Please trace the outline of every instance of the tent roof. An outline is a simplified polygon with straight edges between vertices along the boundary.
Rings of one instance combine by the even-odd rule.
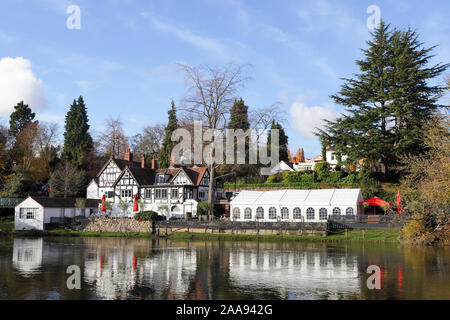
[[[231,201],[231,205],[248,204],[248,205],[255,204],[261,205],[268,204],[278,205],[287,204],[298,204],[321,205],[337,205],[354,204],[361,200],[362,197],[360,189],[330,189],[308,190],[298,190],[291,189],[287,190],[261,191],[242,191]]]

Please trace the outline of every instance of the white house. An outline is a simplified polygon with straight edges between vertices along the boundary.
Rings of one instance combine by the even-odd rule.
[[[355,215],[360,213],[360,209],[359,202],[364,200],[360,189],[320,189],[318,190],[286,190],[264,191],[242,191],[231,201],[230,205],[231,219],[234,221],[253,221],[258,220],[264,222],[275,222],[279,220],[289,222],[322,222],[327,220],[329,215]]]
[[[20,203],[15,208],[15,230],[44,230],[47,224],[51,223],[51,218],[72,218],[76,216],[89,216],[90,214],[98,212],[99,200],[89,199],[85,200],[85,209],[76,209],[76,198],[60,198],[38,197],[29,196],[29,197]]]

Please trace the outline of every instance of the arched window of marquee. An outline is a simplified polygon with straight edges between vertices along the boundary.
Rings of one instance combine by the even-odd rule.
[[[269,210],[269,219],[276,219],[276,215],[277,211],[275,207],[270,207]]]
[[[319,211],[319,219],[322,220],[327,220],[327,209],[325,208],[321,208]]]
[[[252,212],[251,208],[246,208],[244,212],[244,219],[251,220],[252,218]]]
[[[236,206],[233,210],[233,218],[236,219],[240,219],[240,209],[237,207]]]
[[[289,209],[287,207],[283,207],[281,210],[281,218],[284,219],[289,219]]]
[[[315,210],[312,208],[308,208],[306,212],[306,216],[307,220],[314,220],[315,218]]]
[[[341,209],[337,207],[335,207],[334,209],[333,207],[332,214],[335,215],[340,215],[341,213]]]
[[[293,209],[293,216],[294,214],[293,218],[297,220],[300,220],[301,218],[301,209],[297,207]]]
[[[264,219],[264,209],[262,207],[258,207],[256,211],[256,218],[259,219]]]
[[[346,210],[346,215],[354,215],[354,209],[352,207],[348,207]]]

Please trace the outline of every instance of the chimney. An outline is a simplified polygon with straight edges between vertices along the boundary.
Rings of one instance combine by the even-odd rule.
[[[133,155],[130,151],[130,148],[128,148],[127,147],[126,152],[124,156],[124,160],[131,162],[133,161]]]
[[[175,165],[174,157],[174,153],[172,152],[170,157],[169,164],[170,167],[174,167]]]
[[[153,155],[152,160],[152,169],[157,169],[157,160],[155,155]]]
[[[145,155],[143,154],[141,158],[141,168],[145,168],[146,166],[145,162],[146,158],[145,160]]]

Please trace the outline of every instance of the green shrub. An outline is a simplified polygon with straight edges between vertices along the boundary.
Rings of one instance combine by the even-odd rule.
[[[160,216],[157,212],[151,211],[143,211],[136,213],[134,218],[137,220],[142,221],[154,221],[163,220],[166,218],[162,216]]]
[[[281,173],[277,173],[277,174],[269,176],[266,181],[266,183],[277,183],[283,181],[283,174]]]
[[[197,216],[201,216],[206,214],[210,211],[211,207],[211,203],[207,201],[201,201],[203,202],[199,202],[197,206]]]
[[[324,181],[329,174],[331,170],[331,168],[328,162],[324,161],[321,162],[316,164],[314,168],[318,181]]]
[[[342,174],[342,172],[338,171],[334,171],[336,172],[330,172],[325,176],[324,181],[328,183],[333,184],[341,182]]]
[[[347,177],[342,178],[341,182],[348,185],[352,185],[357,183],[358,181],[357,175],[355,173],[351,173],[346,176]]]

